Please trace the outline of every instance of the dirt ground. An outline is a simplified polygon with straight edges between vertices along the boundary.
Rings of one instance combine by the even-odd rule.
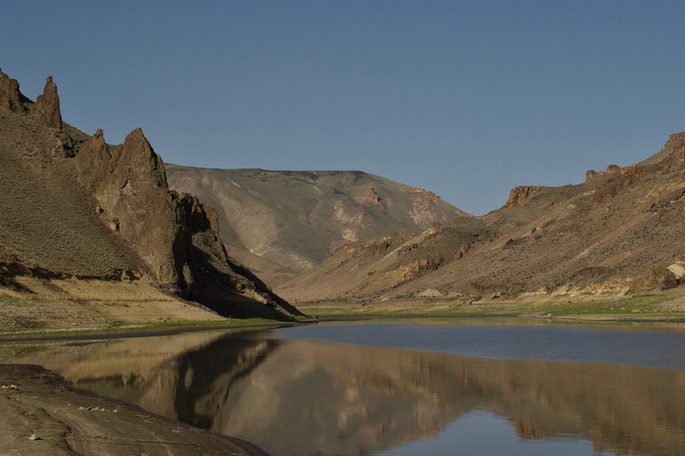
[[[22,365],[0,365],[0,445],[0,456],[19,455],[35,456],[88,455],[96,456],[165,455],[267,455],[262,450],[245,441],[216,434],[147,413],[138,408],[90,394],[70,387],[61,377],[38,366]]]

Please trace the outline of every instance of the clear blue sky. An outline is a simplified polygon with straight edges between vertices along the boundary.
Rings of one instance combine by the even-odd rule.
[[[518,185],[561,185],[583,182],[586,169],[603,169],[609,164],[630,165],[658,151],[670,133],[685,130],[685,1],[576,0],[438,1],[367,0],[317,1],[8,1],[4,2],[0,19],[0,68],[20,82],[23,92],[33,100],[41,91],[46,75],[53,75],[60,91],[63,119],[89,133],[102,127],[109,143],[120,143],[129,131],[139,126],[166,162],[217,168],[316,169],[359,169],[433,191],[461,209],[480,215],[504,204],[511,187]]]

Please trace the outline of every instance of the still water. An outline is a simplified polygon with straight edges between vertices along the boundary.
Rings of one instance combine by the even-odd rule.
[[[549,455],[670,455],[685,454],[685,331],[674,328],[645,327],[612,329],[571,326],[464,325],[464,321],[424,320],[387,323],[304,326],[277,330],[204,332],[82,343],[0,345],[0,362],[36,363],[58,371],[76,386],[139,405],[149,411],[254,442],[273,455]]]

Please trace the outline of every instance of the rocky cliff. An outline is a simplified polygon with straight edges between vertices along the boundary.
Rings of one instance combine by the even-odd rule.
[[[91,137],[62,122],[59,97],[52,78],[48,78],[42,95],[33,103],[21,93],[17,82],[0,71],[0,163],[3,187],[0,198],[0,285],[21,288],[16,276],[70,277],[147,280],[171,292],[205,305],[222,315],[243,316],[298,314],[297,310],[274,294],[265,284],[227,255],[219,236],[218,221],[214,211],[194,197],[169,190],[164,163],[139,129],[132,131],[121,145],[108,145],[101,129]]]

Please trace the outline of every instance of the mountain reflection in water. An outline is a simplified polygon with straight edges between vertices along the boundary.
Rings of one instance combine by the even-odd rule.
[[[338,344],[296,339],[280,339],[270,332],[222,333],[211,332],[140,338],[79,345],[0,346],[0,358],[5,362],[36,363],[57,371],[78,387],[133,403],[159,414],[254,442],[274,455],[361,455],[388,451],[409,442],[434,436],[477,413],[493,414],[510,421],[521,441],[590,440],[595,452],[610,451],[619,454],[673,455],[685,453],[685,371],[621,365],[533,360],[503,360],[467,357],[454,354]]]

